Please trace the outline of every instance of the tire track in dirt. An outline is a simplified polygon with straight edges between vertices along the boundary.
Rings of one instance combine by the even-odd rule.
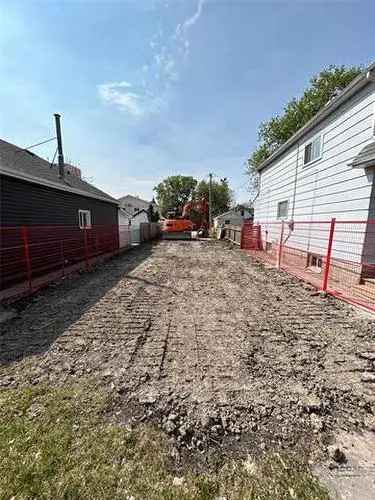
[[[0,378],[8,386],[45,381],[61,383],[68,379],[92,375],[100,379],[116,397],[116,414],[130,416],[133,406],[144,420],[156,421],[181,445],[202,449],[204,443],[227,442],[232,435],[256,448],[272,447],[293,448],[304,445],[309,449],[324,449],[324,440],[336,429],[365,428],[375,412],[374,384],[362,381],[363,373],[373,374],[375,370],[371,356],[375,339],[374,322],[361,317],[344,304],[314,296],[311,288],[283,274],[263,267],[238,250],[220,242],[169,242],[147,248],[148,257],[128,271],[129,259],[120,258],[105,266],[95,274],[65,285],[59,290],[41,294],[41,305],[31,304],[15,322],[9,324],[3,337],[8,346],[16,349],[19,335],[21,347],[36,335],[38,342],[44,343],[42,332],[52,329],[52,341],[43,351],[6,367],[7,377]],[[108,283],[97,298],[93,287],[100,287],[101,280]],[[55,313],[52,324],[48,309]],[[66,321],[70,314],[74,314],[74,321]],[[86,296],[95,298],[87,303]]]

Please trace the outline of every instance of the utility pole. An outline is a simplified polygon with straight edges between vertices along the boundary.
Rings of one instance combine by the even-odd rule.
[[[64,160],[62,142],[61,130],[60,119],[60,114],[55,113],[54,116],[55,118],[56,134],[58,149],[58,159],[59,177],[60,179],[64,178]]]
[[[212,222],[212,175],[214,174],[210,173],[209,174],[209,230],[211,230]]]

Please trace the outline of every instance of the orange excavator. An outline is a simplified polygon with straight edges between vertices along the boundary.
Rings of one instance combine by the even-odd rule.
[[[203,198],[198,200],[192,200],[183,206],[181,217],[175,214],[179,211],[175,210],[168,213],[168,218],[163,221],[161,227],[163,239],[192,239],[194,232],[198,236],[206,236],[209,228],[209,208],[207,199]]]

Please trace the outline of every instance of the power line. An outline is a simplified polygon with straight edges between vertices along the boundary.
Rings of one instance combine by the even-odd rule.
[[[46,143],[50,142],[57,139],[55,138],[57,137],[54,137],[49,139],[36,144],[34,144],[25,148],[22,148],[26,150],[29,149],[33,148]]]

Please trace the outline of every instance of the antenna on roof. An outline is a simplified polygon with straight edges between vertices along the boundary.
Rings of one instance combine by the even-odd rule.
[[[58,147],[58,158],[59,174],[59,178],[62,179],[64,178],[64,160],[62,142],[61,130],[60,119],[60,114],[56,113],[54,115],[55,119],[56,133],[56,135]]]

